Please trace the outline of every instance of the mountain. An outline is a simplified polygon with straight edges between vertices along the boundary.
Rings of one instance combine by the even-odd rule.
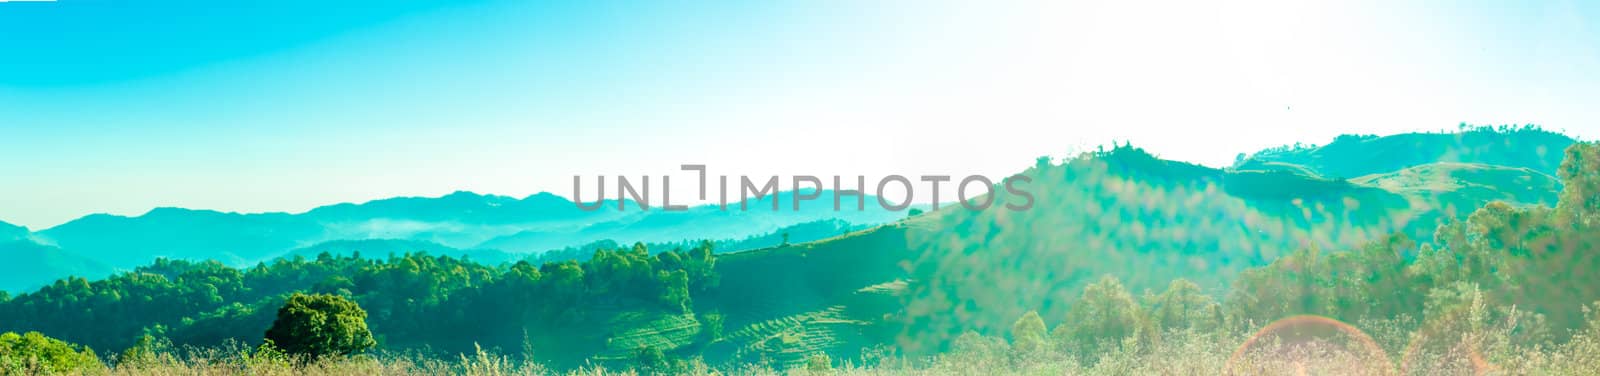
[[[578,208],[573,202],[549,193],[540,193],[521,199],[496,195],[483,195],[470,192],[458,191],[438,198],[404,197],[376,200],[360,204],[345,203],[315,208],[300,216],[321,224],[329,233],[328,239],[362,239],[385,238],[427,241],[458,248],[470,248],[495,237],[526,231],[574,231],[590,224],[638,214],[634,211],[601,210],[585,211]]]
[[[283,213],[245,214],[174,208],[157,208],[141,216],[129,217],[102,214],[92,215],[41,231],[37,235],[60,247],[119,268],[129,268],[148,263],[158,257],[201,260],[210,259],[233,265],[242,265],[264,259],[288,249],[303,246],[325,237],[326,230],[313,221]]]
[[[1458,133],[1408,133],[1382,137],[1354,135],[1339,136],[1325,146],[1300,146],[1271,149],[1259,152],[1237,162],[1233,168],[1237,170],[1276,169],[1304,169],[1329,178],[1354,178],[1367,175],[1391,172],[1428,163],[1443,162],[1470,163],[1529,169],[1553,176],[1563,157],[1562,152],[1577,140],[1562,134],[1531,127],[1475,128]]]
[[[799,210],[792,210],[794,192],[782,192],[759,199],[751,199],[745,204],[748,210],[741,209],[740,203],[729,203],[726,211],[718,204],[695,206],[683,211],[666,211],[655,208],[644,214],[623,217],[567,231],[546,230],[532,230],[494,238],[477,245],[478,248],[500,249],[515,252],[539,252],[577,244],[583,244],[604,240],[613,240],[624,244],[637,242],[654,243],[678,241],[688,239],[733,239],[775,231],[783,227],[808,222],[835,219],[851,223],[874,224],[887,222],[902,217],[904,213],[885,210],[875,202],[875,196],[866,196],[866,210],[857,210],[849,204],[853,198],[844,198],[841,211],[833,211],[834,191],[822,191],[817,199],[802,202]],[[781,210],[771,210],[774,199],[779,203]],[[819,193],[802,190],[803,194]]]
[[[1547,175],[1530,168],[1447,162],[1418,163],[1362,179],[1330,179],[1293,170],[1223,170],[1165,160],[1133,147],[1121,147],[1052,165],[1042,165],[1021,173],[1034,180],[1035,207],[1024,211],[997,209],[974,211],[951,207],[839,237],[808,243],[726,254],[718,258],[722,287],[695,302],[725,315],[729,333],[743,333],[706,350],[707,359],[781,357],[788,352],[814,348],[843,356],[870,344],[891,341],[911,349],[933,350],[947,346],[961,332],[1005,333],[1016,318],[1032,309],[1047,317],[1061,317],[1086,283],[1105,274],[1118,276],[1133,291],[1161,288],[1173,278],[1187,278],[1210,290],[1221,290],[1238,271],[1265,264],[1298,249],[1345,250],[1397,232],[1425,240],[1439,221],[1464,216],[1472,208],[1497,199],[1525,205],[1553,202],[1558,185]],[[762,339],[781,334],[800,339],[796,342],[775,345]],[[1512,160],[1538,160],[1512,151],[1499,153]],[[996,196],[995,209],[1014,198]]]
[[[0,221],[0,242],[24,239],[27,238],[30,232],[27,228]]]
[[[523,224],[575,218],[598,213],[581,210],[572,202],[556,195],[543,192],[520,199],[496,195],[484,195],[463,191],[458,191],[438,198],[414,197],[404,197],[376,200],[360,204],[345,203],[320,207],[308,211],[304,216],[324,222],[363,221],[378,219],[405,220],[424,222],[457,222],[467,224]]]
[[[111,274],[112,268],[89,258],[65,252],[59,248],[22,240],[0,241],[0,267],[0,291],[18,292],[32,290],[61,278],[72,276],[91,278],[101,278]]]
[[[902,216],[870,204],[867,211],[832,212],[830,191],[804,206],[802,211],[782,210],[723,211],[713,204],[693,207],[686,211],[640,210],[631,204],[626,211],[614,209],[616,201],[607,201],[604,210],[582,211],[573,202],[545,192],[520,199],[459,191],[437,198],[406,197],[324,206],[302,213],[235,213],[160,207],[140,216],[91,215],[29,235],[25,229],[0,228],[0,239],[31,238],[125,271],[162,257],[195,260],[217,260],[234,267],[252,264],[298,250],[314,255],[322,250],[361,252],[377,256],[406,251],[465,252],[489,259],[515,259],[496,250],[525,254],[579,245],[605,239],[627,242],[670,242],[694,239],[734,239],[771,232],[781,227],[816,220],[838,218],[854,223],[877,224]],[[767,209],[773,199],[786,205],[793,194],[783,192],[754,203]],[[374,242],[337,242],[378,240]]]

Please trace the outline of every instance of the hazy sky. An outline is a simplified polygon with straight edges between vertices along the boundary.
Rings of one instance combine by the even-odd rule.
[[[1600,10],[1596,2],[1338,2],[1236,1],[989,2],[941,3],[922,1],[581,2],[271,1],[64,1],[0,5],[0,220],[42,229],[95,211],[136,216],[158,205],[238,211],[302,211],[322,204],[404,195],[438,195],[461,189],[522,197],[542,190],[569,196],[573,174],[678,174],[679,163],[708,163],[712,174],[983,174],[998,176],[1029,166],[1038,155],[1062,156],[1125,139],[1168,158],[1222,167],[1239,153],[1298,141],[1323,143],[1340,133],[1387,133],[1454,128],[1457,123],[1536,123],[1587,139],[1600,138]]]

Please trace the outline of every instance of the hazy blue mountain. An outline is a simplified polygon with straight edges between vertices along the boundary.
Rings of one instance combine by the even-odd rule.
[[[780,194],[785,211],[770,211],[771,197],[754,204],[767,209],[747,212],[717,210],[716,206],[700,206],[684,212],[667,212],[656,206],[645,212],[630,204],[626,211],[616,209],[616,201],[608,200],[602,210],[584,211],[567,199],[546,192],[521,198],[458,192],[436,198],[406,197],[324,206],[302,213],[259,213],[247,214],[162,207],[135,217],[95,214],[32,234],[31,238],[121,269],[131,269],[160,257],[196,260],[216,260],[235,266],[246,265],[309,247],[356,251],[358,247],[376,247],[374,257],[407,247],[438,248],[457,253],[493,248],[523,254],[580,245],[602,239],[627,241],[680,241],[686,239],[735,239],[769,232],[784,226],[821,219],[840,218],[856,223],[881,223],[902,215],[885,212],[869,203],[869,211],[832,213],[830,192],[797,212],[787,209],[790,194]],[[0,229],[0,239],[10,240],[30,238],[28,230],[7,225]],[[342,240],[386,240],[378,243],[338,243]],[[485,252],[479,257],[512,259]]]
[[[30,232],[27,228],[0,221],[0,242],[7,241],[26,239]]]
[[[1563,157],[1563,150],[1577,141],[1568,136],[1531,127],[1498,129],[1478,128],[1458,133],[1408,133],[1381,137],[1371,136],[1344,135],[1323,146],[1302,146],[1276,148],[1259,152],[1239,161],[1233,168],[1239,170],[1278,169],[1301,169],[1329,178],[1354,178],[1372,174],[1392,172],[1429,163],[1442,162],[1470,163],[1529,169],[1553,176]]]
[[[113,271],[110,267],[86,257],[66,252],[59,248],[22,240],[0,241],[0,282],[0,291],[17,292],[31,290],[68,276],[79,276],[93,279],[105,277]]]
[[[793,210],[793,192],[782,192],[759,199],[749,199],[748,210],[742,210],[739,203],[729,203],[726,211],[718,204],[694,206],[682,211],[666,211],[656,207],[647,212],[597,223],[582,228],[560,231],[547,229],[525,231],[488,240],[478,245],[479,248],[498,249],[514,252],[536,252],[604,240],[614,240],[625,244],[637,242],[654,243],[678,241],[686,239],[735,239],[762,233],[769,233],[784,227],[807,222],[836,219],[851,223],[872,224],[883,223],[903,217],[905,213],[884,210],[874,196],[866,196],[866,210],[857,210],[853,196],[843,197],[840,211],[833,211],[833,191],[822,191],[817,199],[800,202],[800,210]],[[772,208],[773,199],[780,205],[776,212]],[[614,207],[603,210],[615,211]]]
[[[506,196],[477,194],[472,192],[458,191],[438,198],[416,197],[400,197],[370,201],[362,204],[345,203],[320,207],[307,212],[304,216],[322,221],[360,221],[376,219],[399,219],[434,222],[456,222],[470,224],[518,224],[580,217],[592,213],[579,210],[570,200],[548,193],[540,193],[521,199]]]
[[[634,213],[614,210],[583,211],[567,199],[548,193],[538,193],[522,199],[496,195],[483,195],[470,192],[459,191],[442,197],[404,197],[376,200],[358,204],[346,203],[320,207],[300,215],[321,224],[329,231],[328,239],[406,239],[432,242],[457,248],[470,248],[492,238],[524,231],[571,231],[593,223],[623,217]]]
[[[319,224],[304,218],[283,213],[245,214],[174,208],[157,208],[141,216],[131,217],[101,214],[91,215],[37,233],[43,238],[60,247],[119,268],[127,268],[148,263],[158,257],[181,259],[211,259],[234,265],[241,265],[279,254],[284,250],[309,244],[314,240],[324,237],[325,231]]]

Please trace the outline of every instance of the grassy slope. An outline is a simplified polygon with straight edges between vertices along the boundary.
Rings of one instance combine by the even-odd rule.
[[[1024,311],[1035,309],[1056,321],[1088,280],[1106,274],[1117,275],[1136,292],[1159,287],[1174,278],[1187,278],[1219,290],[1236,271],[1271,261],[1283,253],[1310,246],[1332,249],[1356,245],[1396,231],[1424,234],[1440,219],[1496,199],[1529,204],[1552,202],[1557,188],[1549,176],[1530,169],[1454,163],[1424,164],[1396,172],[1346,181],[1325,179],[1287,166],[1273,171],[1224,171],[1157,159],[1136,149],[1119,149],[1103,156],[1028,171],[1037,200],[1032,210],[1015,212],[999,209],[977,212],[950,208],[844,236],[798,245],[729,254],[718,260],[724,286],[714,295],[696,298],[702,308],[727,313],[729,338],[706,349],[707,360],[759,357],[786,363],[798,357],[783,355],[786,351],[825,351],[836,358],[856,356],[863,345],[891,341],[914,349],[940,346],[964,329],[1000,334]],[[896,293],[863,298],[862,291],[893,283],[903,283]],[[850,322],[846,335],[818,323]]]
[[[1554,205],[1561,187],[1558,178],[1532,169],[1469,163],[1441,162],[1416,166],[1397,171],[1370,175],[1352,179],[1352,183],[1379,188],[1412,196],[1420,197],[1445,205],[1439,209],[1455,215],[1464,215],[1480,206],[1483,201],[1498,200],[1516,203]]]
[[[1240,169],[1262,168],[1271,163],[1301,166],[1325,177],[1336,178],[1353,178],[1367,175],[1397,171],[1406,168],[1436,162],[1461,162],[1525,168],[1552,175],[1561,162],[1563,150],[1575,142],[1573,138],[1557,133],[1535,130],[1496,131],[1483,129],[1457,133],[1412,133],[1381,137],[1342,137],[1327,145],[1319,147],[1257,153],[1236,167]]]

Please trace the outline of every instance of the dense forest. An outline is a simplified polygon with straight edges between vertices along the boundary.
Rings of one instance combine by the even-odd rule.
[[[884,234],[942,220],[908,221],[812,244],[780,244],[765,250],[717,254],[711,241],[654,251],[645,245],[595,248],[587,259],[484,265],[471,260],[417,253],[374,260],[357,255],[284,258],[240,269],[213,262],[163,260],[101,280],[66,278],[39,290],[14,296],[0,293],[0,332],[0,367],[9,373],[88,372],[218,369],[225,373],[412,373],[539,374],[552,372],[769,373],[791,370],[853,374],[902,373],[1150,374],[1224,373],[1456,374],[1485,372],[1583,374],[1600,367],[1600,247],[1600,144],[1578,143],[1566,148],[1554,170],[1560,189],[1553,206],[1492,201],[1456,217],[1445,215],[1424,235],[1411,224],[1392,226],[1393,232],[1347,247],[1303,246],[1216,281],[1170,278],[1151,288],[1152,276],[1111,273],[1047,280],[1053,286],[975,286],[1013,283],[957,256],[1013,262],[1001,251],[960,248],[958,254],[932,256],[906,242],[882,243]],[[1061,303],[1044,297],[999,297],[1024,304],[1020,313],[974,296],[979,291],[1037,292],[1046,296],[1069,286],[1075,292]],[[1045,274],[1026,265],[1002,270]],[[1000,314],[1007,325],[982,325]],[[929,270],[927,259],[946,266]],[[987,244],[1004,245],[991,233]]]

